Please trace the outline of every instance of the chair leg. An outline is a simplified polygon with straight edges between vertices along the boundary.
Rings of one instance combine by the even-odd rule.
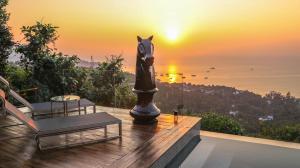
[[[78,102],[78,107],[79,115],[81,115],[81,111],[80,100]]]
[[[32,118],[34,121],[35,116],[33,112],[32,113]]]
[[[3,106],[1,110],[2,112],[1,116],[3,116],[5,118],[7,114],[5,108],[4,110]]]
[[[38,135],[36,135],[35,138],[36,143],[37,147],[37,148],[40,152],[41,149],[40,140]]]
[[[64,102],[63,103],[63,108],[64,112],[63,110],[64,114],[64,118],[66,115],[66,106]]]
[[[121,139],[122,136],[122,123],[119,123],[119,135]]]
[[[104,133],[106,139],[107,137],[107,126],[104,127]]]
[[[7,118],[8,114],[6,110],[4,108],[4,118]]]
[[[96,113],[96,105],[94,105],[93,108],[93,112]]]
[[[66,101],[66,116],[68,116],[68,103]]]
[[[51,100],[51,117],[53,117],[53,102]]]

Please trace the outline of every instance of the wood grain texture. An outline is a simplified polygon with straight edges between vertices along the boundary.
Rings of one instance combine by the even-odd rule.
[[[117,139],[106,142],[61,149],[43,151],[39,152],[36,148],[35,142],[33,138],[33,134],[25,125],[5,128],[0,128],[0,138],[18,136],[24,136],[23,138],[19,138],[8,140],[0,141],[0,167],[6,168],[11,167],[44,167],[42,168],[63,167],[71,168],[78,167],[90,168],[99,167],[121,168],[130,167],[134,168],[147,167],[165,167],[177,155],[185,148],[192,139],[199,135],[200,125],[200,118],[184,116],[180,116],[178,122],[174,123],[173,115],[161,114],[158,119],[158,123],[153,125],[137,125],[132,123],[132,119],[129,114],[129,110],[125,109],[116,109],[105,107],[97,106],[97,112],[104,111],[122,120],[123,126],[123,132],[122,139]],[[71,144],[96,139],[104,135],[103,129],[94,130],[52,137],[42,138],[42,143],[50,146],[53,145]],[[11,117],[0,118],[0,125],[11,124],[16,120]],[[108,136],[118,134],[118,126],[108,126]],[[88,114],[93,112],[93,108],[87,108]],[[70,115],[79,115],[75,112]]]

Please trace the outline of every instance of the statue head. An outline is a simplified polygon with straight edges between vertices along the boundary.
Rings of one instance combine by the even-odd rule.
[[[140,60],[146,63],[146,65],[151,66],[153,65],[154,61],[154,57],[153,55],[154,51],[154,47],[152,42],[153,36],[148,37],[150,38],[144,39],[139,36],[137,36],[138,44],[137,50],[138,54]]]

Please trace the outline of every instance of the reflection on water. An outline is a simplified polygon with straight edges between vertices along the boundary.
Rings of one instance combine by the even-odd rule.
[[[168,73],[166,74],[167,82],[172,83],[178,82],[177,79],[177,67],[174,65],[169,65],[168,68]],[[165,80],[163,79],[162,79],[163,81]]]
[[[171,83],[177,83],[178,82],[177,79],[177,74],[173,73],[169,73],[167,77],[168,77],[168,82]]]

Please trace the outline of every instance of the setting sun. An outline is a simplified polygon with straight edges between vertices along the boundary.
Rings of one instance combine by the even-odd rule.
[[[169,41],[173,42],[177,40],[179,35],[179,32],[177,28],[175,27],[168,27],[166,30],[166,37]]]

